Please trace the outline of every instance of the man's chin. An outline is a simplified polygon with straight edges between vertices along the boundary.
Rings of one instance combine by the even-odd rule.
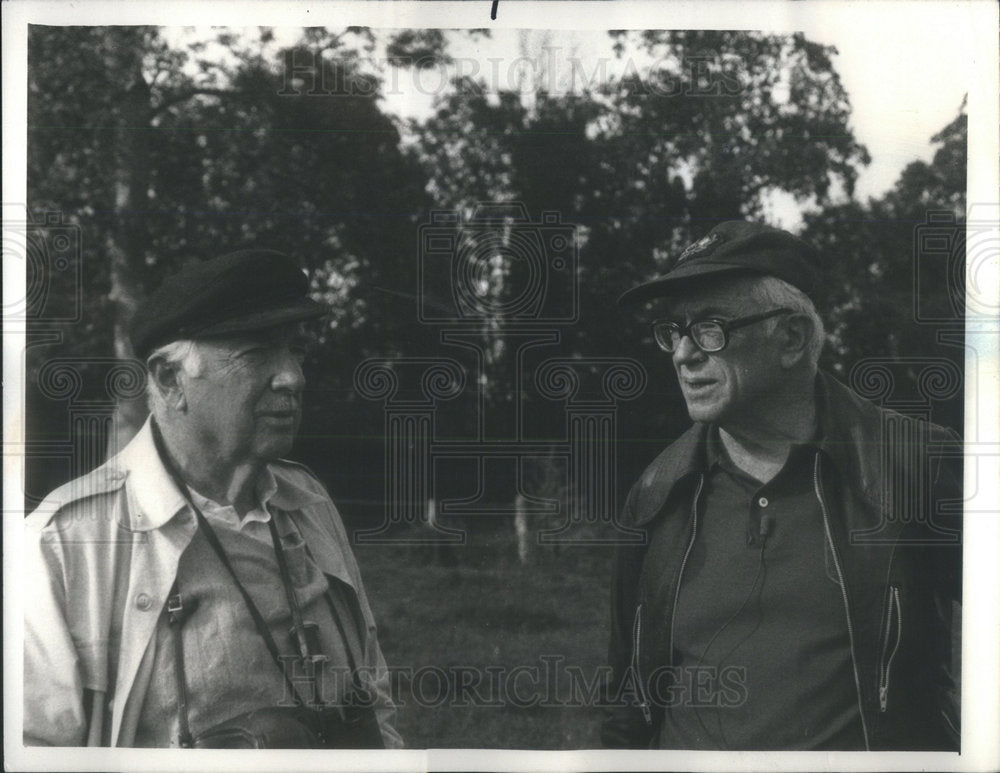
[[[720,405],[714,405],[699,404],[692,405],[688,403],[688,416],[692,421],[696,421],[705,424],[717,424],[725,418],[726,413]]]
[[[257,454],[259,458],[270,460],[281,458],[287,456],[291,451],[294,444],[295,436],[295,432],[290,432],[286,434],[271,433],[267,438],[261,440],[257,445]]]
[[[708,423],[717,422],[721,413],[718,406],[713,404],[695,403],[688,402],[687,406],[689,417],[693,422]]]

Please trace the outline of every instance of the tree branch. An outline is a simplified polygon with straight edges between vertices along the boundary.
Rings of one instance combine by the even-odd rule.
[[[183,102],[197,95],[207,95],[221,97],[233,96],[236,93],[230,90],[203,87],[199,88],[194,88],[185,90],[165,99],[152,109],[151,115],[155,116],[160,114],[173,105]]]

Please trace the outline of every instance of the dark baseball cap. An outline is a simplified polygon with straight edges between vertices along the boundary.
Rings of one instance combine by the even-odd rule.
[[[657,298],[674,296],[681,288],[697,280],[739,274],[774,276],[787,282],[813,298],[819,283],[819,261],[814,248],[786,231],[753,222],[737,220],[723,222],[714,227],[706,236],[690,245],[679,254],[668,271],[661,276],[626,291],[618,300],[619,305],[627,305]]]
[[[272,250],[251,249],[231,253],[209,260],[192,264],[166,279],[137,311],[132,325],[131,338],[136,355],[143,360],[158,347],[176,340],[221,337],[266,329],[282,324],[321,317],[330,310],[307,296],[309,284],[305,272],[288,256]]]

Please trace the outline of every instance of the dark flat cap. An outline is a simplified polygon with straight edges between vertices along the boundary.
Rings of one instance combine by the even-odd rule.
[[[747,221],[725,221],[716,226],[703,238],[690,245],[678,256],[665,274],[627,291],[619,298],[618,303],[624,305],[675,295],[679,289],[695,280],[703,280],[711,276],[743,274],[770,275],[783,280],[803,291],[808,297],[813,298],[819,282],[819,265],[816,251],[805,242],[783,230]]]
[[[176,340],[218,337],[265,329],[281,324],[320,317],[329,309],[307,297],[308,281],[304,273],[289,256],[272,250],[254,249],[236,252],[188,266],[166,280],[137,311],[131,333],[133,347],[137,356],[144,360],[158,347]]]

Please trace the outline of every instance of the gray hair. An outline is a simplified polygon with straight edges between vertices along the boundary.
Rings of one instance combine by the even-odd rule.
[[[183,339],[171,342],[155,349],[147,359],[147,366],[155,359],[161,359],[170,365],[190,376],[200,376],[204,366],[201,349],[196,341]],[[154,379],[150,378],[147,381],[147,394],[150,410],[155,414],[161,412],[166,406],[162,395]]]
[[[807,345],[807,361],[812,368],[816,367],[821,353],[826,341],[826,332],[823,322],[810,298],[802,291],[785,281],[772,276],[762,276],[746,280],[747,293],[756,307],[789,308],[795,312],[806,315],[812,322],[812,333]],[[772,332],[779,323],[779,319],[769,320]]]

